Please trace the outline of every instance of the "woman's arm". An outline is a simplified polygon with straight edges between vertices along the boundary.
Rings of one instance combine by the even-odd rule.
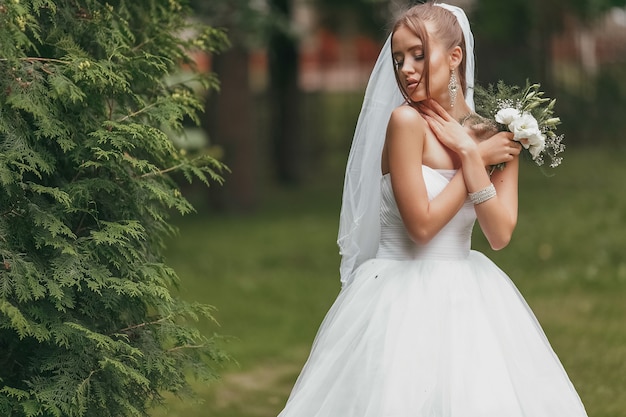
[[[485,169],[482,158],[473,154],[479,152],[475,150],[463,150],[460,154],[464,179],[469,193],[476,192],[488,186],[490,181],[494,186],[496,191],[496,196],[482,203],[475,205],[478,222],[492,249],[497,250],[504,248],[509,243],[517,223],[518,207],[518,174],[519,160],[518,156],[507,162],[503,170],[495,170],[490,179]]]
[[[463,173],[457,173],[441,193],[431,201],[429,201],[422,171],[424,140],[427,127],[427,123],[417,110],[409,106],[401,106],[393,111],[388,125],[383,160],[391,176],[391,183],[399,211],[409,235],[413,241],[420,243],[427,243],[445,226],[464,204],[467,194]]]
[[[462,127],[440,106],[435,102],[430,102],[428,108],[421,108],[429,125],[439,140],[458,155],[461,160],[463,177],[466,185],[466,191],[470,193],[480,191],[493,183],[497,196],[475,206],[478,220],[482,230],[493,249],[498,250],[506,246],[509,242],[517,222],[518,200],[518,157],[519,151],[511,153],[506,162],[506,167],[501,171],[495,171],[490,179],[485,167],[485,163],[476,142],[467,135]]]
[[[477,216],[481,229],[487,238],[491,246],[494,250],[498,250],[508,245],[517,223],[518,215],[518,185],[519,157],[516,157],[508,162],[503,170],[496,169],[491,176],[491,181],[494,185],[496,190],[496,197],[481,204],[475,206]]]

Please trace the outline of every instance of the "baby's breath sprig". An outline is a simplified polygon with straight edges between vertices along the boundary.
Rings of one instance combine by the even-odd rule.
[[[510,131],[514,133],[514,140],[519,141],[528,152],[537,165],[542,166],[547,159],[551,168],[557,167],[562,161],[562,157],[558,155],[563,152],[565,148],[563,141],[564,135],[555,133],[557,126],[561,123],[560,118],[554,115],[554,107],[557,100],[544,97],[544,92],[540,90],[540,83],[531,84],[527,81],[524,89],[514,86],[509,86],[500,80],[495,86],[491,84],[486,88],[477,85],[475,93],[476,112],[490,118],[500,131]]]

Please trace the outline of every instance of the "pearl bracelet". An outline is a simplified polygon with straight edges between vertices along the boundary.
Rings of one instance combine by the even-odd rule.
[[[478,191],[474,192],[468,194],[470,201],[475,205],[480,204],[496,196],[496,190],[493,184],[491,182],[488,186]]]

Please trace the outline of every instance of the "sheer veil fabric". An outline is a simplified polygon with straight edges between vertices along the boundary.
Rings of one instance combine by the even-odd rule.
[[[395,79],[391,49],[391,36],[389,36],[382,49],[369,79],[348,158],[344,182],[338,241],[341,256],[340,273],[342,286],[349,284],[353,273],[362,262],[375,256],[378,246],[380,231],[379,221],[381,168],[381,154],[385,139],[386,127],[392,111],[405,102]],[[464,93],[465,99],[470,108],[474,109],[473,94],[475,62],[474,51],[474,41],[467,16],[461,8],[443,3],[436,4],[450,11],[456,16],[464,35],[466,47],[466,74],[467,88]]]

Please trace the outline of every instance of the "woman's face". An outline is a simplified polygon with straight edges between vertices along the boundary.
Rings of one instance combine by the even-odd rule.
[[[394,33],[392,38],[393,44],[393,59],[402,86],[410,99],[414,102],[419,102],[427,99],[426,79],[422,77],[425,65],[423,44],[421,39],[405,26],[400,26]],[[429,58],[430,62],[429,75],[429,86],[431,98],[446,107],[443,103],[449,103],[448,85],[450,78],[450,54],[431,34],[432,23],[426,22],[425,26],[429,34]]]

